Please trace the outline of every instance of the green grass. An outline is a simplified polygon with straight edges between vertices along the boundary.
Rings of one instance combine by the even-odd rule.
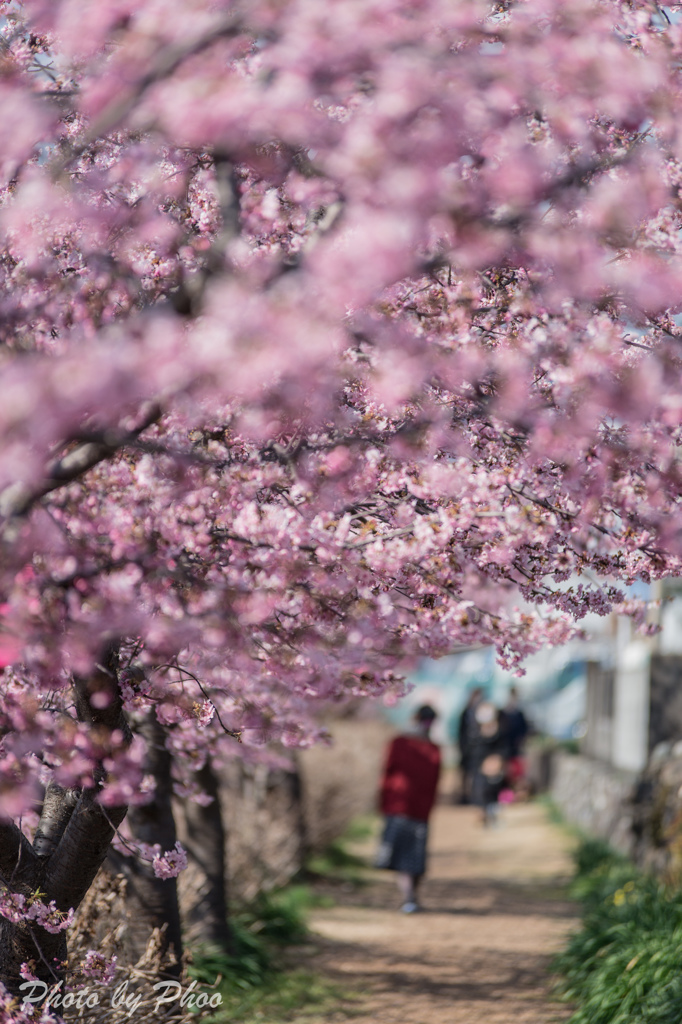
[[[284,946],[301,943],[309,936],[306,920],[307,912],[320,902],[308,886],[299,883],[271,893],[260,893],[253,902],[239,913],[236,918],[242,930],[246,929],[252,935],[258,935],[264,940]]]
[[[583,905],[582,927],[572,938],[564,952],[556,958],[555,966],[562,976],[559,996],[576,1006],[569,1024],[680,1024],[682,1013],[682,892],[667,888],[654,878],[638,871],[633,864],[598,840],[584,840],[575,853],[576,875],[571,892]]]
[[[569,739],[559,740],[557,743],[557,749],[567,753],[577,755],[581,753],[581,749],[580,740],[571,738]]]
[[[310,877],[360,886],[366,883],[365,871],[369,866],[366,859],[352,852],[348,847],[357,844],[363,844],[376,833],[376,817],[365,816],[354,819],[341,837],[333,841],[325,850],[310,857],[306,864],[306,873]]]
[[[370,839],[376,832],[378,815],[363,815],[355,818],[348,825],[342,837],[342,842],[357,842]]]
[[[222,1004],[209,1019],[213,1024],[277,1024],[288,1021],[303,1021],[317,1016],[343,1013],[343,1008],[350,1005],[349,996],[321,976],[294,964],[295,959],[300,963],[303,943],[309,938],[306,917],[309,910],[323,902],[306,885],[292,885],[278,891],[259,895],[252,903],[233,912],[230,921],[233,933],[234,953],[229,957],[223,950],[201,947],[194,949],[188,972],[204,991],[210,989],[221,994]]]
[[[554,800],[547,793],[543,793],[533,798],[534,802],[542,806],[550,823],[559,826],[577,837],[578,833],[574,826],[570,825],[567,821],[561,810]]]
[[[234,953],[230,957],[223,951],[205,947],[194,949],[188,973],[205,992],[215,984],[223,1003],[208,1020],[213,1024],[277,1024],[290,1021],[327,1020],[353,1016],[354,997],[315,972],[300,966],[309,934],[306,921],[308,912],[315,907],[333,905],[333,899],[315,894],[307,884],[293,884],[281,890],[259,895],[250,905],[234,909],[230,920],[234,942]],[[361,843],[370,838],[376,829],[374,819],[362,818],[352,822],[343,837],[335,841],[325,850],[309,859],[303,877],[357,886],[363,884],[367,862],[348,850],[346,844]]]
[[[367,867],[365,860],[348,851],[343,840],[336,840],[328,846],[326,850],[309,858],[306,865],[306,871],[311,876],[332,881],[349,882],[356,886],[364,883],[363,874]]]
[[[236,985],[230,976],[225,977],[215,989],[222,995],[222,1004],[208,1020],[213,1024],[281,1024],[292,1021],[303,1021],[311,1019],[326,1019],[340,1014],[345,1006],[351,1007],[349,997],[333,984],[314,972],[301,969],[285,969],[281,966],[273,968],[267,977],[263,977],[258,984]]]

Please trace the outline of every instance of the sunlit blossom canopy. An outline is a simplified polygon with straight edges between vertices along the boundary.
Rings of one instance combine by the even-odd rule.
[[[312,734],[309,713],[327,699],[398,692],[405,659],[490,643],[511,668],[540,645],[566,640],[586,611],[643,610],[628,601],[623,585],[681,571],[680,236],[682,26],[672,5],[612,0],[534,0],[494,4],[470,0],[214,0],[27,0],[4,4],[0,64],[0,466],[3,741],[0,781],[8,814],[31,804],[39,769],[66,785],[86,779],[93,760],[105,757],[111,803],[138,793],[141,751],[115,734],[106,744],[70,714],[72,679],[87,676],[112,643],[123,653],[122,694],[128,713],[154,707],[170,738],[180,790],[208,751],[271,735],[294,745]]]

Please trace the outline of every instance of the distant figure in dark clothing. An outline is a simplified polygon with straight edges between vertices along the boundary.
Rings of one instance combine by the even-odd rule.
[[[436,716],[434,709],[425,704],[414,714],[414,730],[393,740],[388,750],[381,786],[380,810],[387,817],[381,843],[375,866],[397,871],[398,884],[403,900],[402,910],[406,913],[414,913],[420,909],[417,899],[417,890],[426,868],[427,823],[435,800],[441,760],[440,748],[430,740],[430,731]]]
[[[507,756],[508,746],[501,712],[492,704],[486,701],[479,704],[475,712],[478,731],[473,743],[472,754],[473,775],[472,792],[473,802],[482,809],[484,825],[496,824],[499,795],[505,784],[507,769]]]
[[[502,712],[502,726],[505,736],[507,748],[508,769],[508,781],[515,793],[523,795],[527,788],[524,781],[526,773],[525,762],[523,755],[525,742],[529,732],[529,725],[526,717],[520,706],[517,687],[511,687],[507,703]]]
[[[466,705],[460,717],[459,722],[457,739],[459,748],[460,786],[459,803],[464,804],[471,803],[472,793],[473,769],[473,755],[475,740],[478,734],[478,726],[476,720],[476,710],[483,698],[483,691],[479,686],[471,691]]]
[[[529,726],[525,715],[519,704],[519,695],[516,687],[510,687],[508,700],[503,710],[503,725],[507,740],[509,758],[522,756],[525,740],[529,731]]]

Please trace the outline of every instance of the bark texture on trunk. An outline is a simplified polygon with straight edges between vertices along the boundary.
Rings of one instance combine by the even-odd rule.
[[[14,822],[9,819],[0,816],[0,877],[5,885],[11,888],[15,885],[19,886],[30,878],[34,867],[35,855],[30,843]]]
[[[213,798],[212,802],[204,806],[188,799],[183,801],[181,817],[183,826],[182,841],[187,850],[189,863],[188,880],[190,891],[185,890],[184,919],[194,938],[200,942],[219,947],[229,953],[233,952],[232,936],[228,920],[228,902],[226,860],[226,839],[218,779],[211,764],[207,762],[195,777],[200,789]]]
[[[125,876],[127,883],[129,939],[133,950],[141,955],[154,928],[164,928],[160,952],[168,955],[167,973],[174,978],[180,974],[183,948],[176,878],[157,879],[151,864],[110,851],[109,863],[111,867]],[[177,836],[172,807],[172,782],[171,771],[172,757],[166,746],[166,733],[153,710],[148,715],[139,730],[147,742],[145,772],[153,776],[156,784],[154,800],[146,805],[131,808],[128,815],[128,825],[135,841],[152,845],[159,844],[164,852],[174,848]]]
[[[81,794],[80,789],[66,789],[51,781],[47,786],[44,798],[40,822],[35,833],[33,845],[34,852],[40,857],[49,857],[56,849],[64,833]]]
[[[127,808],[122,806],[105,809],[96,800],[104,775],[101,765],[96,768],[93,788],[80,791],[49,784],[46,790],[40,821],[32,845],[11,819],[0,817],[0,886],[31,899],[39,892],[44,903],[54,902],[59,910],[77,909],[100,868],[117,827],[125,816]],[[19,974],[22,962],[34,960],[36,977],[50,985],[63,978],[67,949],[65,933],[52,934],[32,921],[16,923],[0,916],[0,981],[12,994],[18,994],[22,980]],[[75,680],[77,712],[80,720],[90,724],[93,736],[104,751],[110,749],[112,732],[126,744],[130,736],[119,693],[117,679],[117,648],[112,644],[90,678]],[[92,707],[91,696],[103,692],[107,694],[106,707]]]
[[[31,960],[36,964],[35,973],[38,978],[51,986],[63,977],[67,950],[66,936],[63,932],[56,935],[51,934],[34,924],[25,927],[16,925],[4,918],[0,917],[0,980],[12,995],[20,995],[19,988],[23,981],[20,974],[22,964]]]

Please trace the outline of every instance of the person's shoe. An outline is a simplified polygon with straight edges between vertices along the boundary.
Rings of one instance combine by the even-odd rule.
[[[420,906],[414,901],[407,901],[402,905],[401,910],[403,913],[410,914],[416,913],[421,910]]]

